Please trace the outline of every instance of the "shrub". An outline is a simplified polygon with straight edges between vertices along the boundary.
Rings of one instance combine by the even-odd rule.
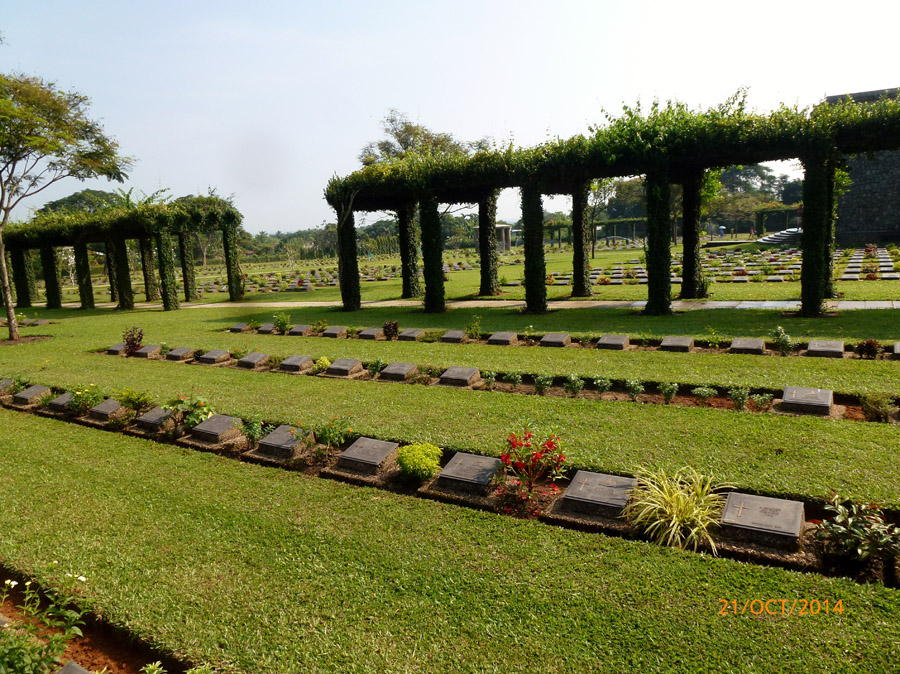
[[[231,357],[238,360],[244,357],[250,352],[248,348],[233,346],[230,350]]]
[[[611,380],[607,378],[599,376],[595,376],[597,377],[592,378],[592,382],[598,393],[602,393],[610,390],[612,386]]]
[[[472,319],[471,323],[464,327],[464,332],[469,339],[476,340],[481,338],[481,321],[482,317],[479,315],[475,315]]]
[[[734,406],[735,410],[739,411],[743,411],[746,407],[750,394],[749,389],[741,387],[736,387],[729,389],[728,394]]]
[[[637,402],[637,397],[639,394],[644,392],[644,387],[642,383],[637,380],[630,380],[625,380],[625,387],[628,393],[633,401]]]
[[[389,341],[393,340],[397,338],[399,334],[399,326],[398,321],[386,321],[383,326],[383,331],[386,338]]]
[[[327,319],[320,319],[314,323],[311,327],[311,335],[321,335],[329,325]]]
[[[535,389],[537,394],[542,396],[546,394],[549,389],[553,384],[554,378],[552,375],[541,375],[536,377],[535,378],[534,383]]]
[[[526,425],[521,436],[513,432],[507,438],[508,451],[501,454],[500,458],[505,471],[513,476],[517,493],[532,496],[536,486],[548,480],[553,481],[562,476],[562,465],[566,459],[562,451],[559,437],[551,433],[546,439],[538,444],[533,433]]]
[[[863,561],[876,557],[900,553],[900,530],[894,525],[886,524],[882,511],[873,503],[858,503],[842,497],[836,492],[832,496],[831,503],[824,508],[834,514],[833,518],[820,523],[815,534],[816,538],[824,543],[826,551]]]
[[[584,386],[584,380],[575,374],[568,374],[563,381],[563,386],[566,392],[569,393],[572,397],[576,397],[583,388]]]
[[[142,342],[144,335],[143,330],[137,326],[133,326],[125,331],[123,334],[123,340],[125,347],[125,356],[131,356],[143,346]]]
[[[287,334],[290,328],[290,317],[288,313],[284,312],[281,312],[274,314],[273,319],[274,330],[280,334]]]
[[[761,412],[767,411],[771,406],[773,402],[773,394],[761,393],[750,395],[750,399],[755,409]]]
[[[400,447],[397,454],[397,461],[403,475],[413,480],[424,481],[433,477],[439,470],[442,451],[439,447],[426,443],[416,443]]]
[[[260,414],[255,414],[246,420],[241,428],[242,433],[246,438],[251,447],[256,447],[261,439],[273,431],[275,427],[270,424],[264,424]]]
[[[665,404],[670,404],[679,390],[679,384],[672,382],[667,383],[659,383],[658,388],[664,399]]]
[[[179,393],[178,397],[163,406],[165,409],[172,410],[177,421],[184,424],[189,428],[192,428],[214,415],[215,411],[206,398],[195,394],[188,396]]]
[[[493,371],[482,371],[482,378],[485,384],[485,388],[490,389],[494,386],[496,379],[497,374]]]
[[[503,380],[513,385],[513,389],[518,388],[522,381],[522,375],[519,371],[515,371],[507,373],[503,376]]]
[[[315,440],[329,448],[337,449],[349,438],[352,433],[352,429],[349,425],[349,420],[341,418],[333,418],[327,423],[322,425],[314,430]]]
[[[717,391],[714,387],[701,386],[695,388],[691,390],[692,395],[693,395],[705,403],[711,398],[717,396]]]
[[[673,547],[697,549],[701,544],[708,544],[714,555],[717,551],[709,530],[717,524],[726,498],[717,491],[730,487],[730,485],[714,485],[712,478],[702,475],[692,468],[681,468],[673,474],[660,470],[639,469],[632,498],[622,513],[630,523],[639,528],[656,543]]]
[[[778,350],[781,356],[787,356],[796,348],[797,344],[785,331],[782,326],[777,326],[773,333],[773,340],[776,350]]]
[[[143,392],[138,392],[130,388],[127,388],[116,391],[114,395],[116,400],[125,407],[130,409],[139,414],[144,412],[154,406],[155,402],[154,398],[149,393]]]
[[[870,421],[881,422],[889,422],[891,416],[896,409],[896,405],[892,396],[888,394],[867,394],[860,397],[861,406],[866,419]]]
[[[721,345],[722,340],[722,336],[718,334],[714,328],[707,326],[707,331],[706,340],[710,348],[719,349]]]
[[[71,391],[73,396],[68,408],[71,413],[77,416],[81,416],[87,413],[90,409],[99,404],[106,398],[97,388],[95,384],[88,384],[90,385],[76,387]]]
[[[388,363],[383,358],[379,357],[372,361],[366,364],[366,367],[372,377],[375,377]]]
[[[876,359],[881,350],[880,345],[877,340],[871,339],[858,342],[853,349],[859,357],[863,359]]]
[[[331,366],[331,362],[325,355],[316,360],[311,370],[311,374],[316,374],[324,372]]]

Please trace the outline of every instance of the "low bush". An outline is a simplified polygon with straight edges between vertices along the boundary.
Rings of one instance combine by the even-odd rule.
[[[701,387],[696,387],[691,390],[691,394],[702,401],[705,405],[709,399],[714,397],[718,394],[716,388],[705,386],[699,386]]]
[[[214,415],[215,411],[206,398],[197,394],[193,394],[189,396],[180,393],[176,398],[163,406],[166,409],[173,411],[176,422],[185,424],[188,428],[192,428]]]
[[[610,390],[612,387],[612,381],[607,378],[599,376],[594,376],[591,381],[598,393],[603,393]]]
[[[489,390],[492,389],[496,381],[497,374],[493,371],[482,371],[482,378],[484,382],[485,388]]]
[[[522,374],[516,370],[512,372],[506,373],[503,377],[504,381],[511,384],[514,389],[520,387],[522,380]]]
[[[554,378],[552,375],[540,375],[535,377],[534,384],[536,393],[541,396],[545,395],[549,389],[553,384]]]
[[[383,331],[386,339],[389,341],[393,340],[397,338],[399,334],[399,325],[398,321],[386,321],[383,326]]]
[[[318,374],[326,371],[331,364],[331,362],[325,355],[317,359],[311,369],[311,374]]]
[[[426,443],[416,443],[400,447],[397,454],[397,461],[403,475],[413,480],[424,481],[433,477],[439,470],[442,451],[439,447]]]
[[[880,345],[877,340],[871,339],[859,341],[855,346],[854,350],[859,357],[863,359],[876,359],[881,350]]]
[[[373,361],[368,362],[365,367],[373,378],[374,377],[385,367],[389,364],[380,356]]]
[[[472,317],[471,323],[464,327],[464,332],[467,338],[473,340],[477,340],[481,338],[482,331],[481,328],[481,322],[482,318],[479,314]]]
[[[261,415],[257,413],[244,422],[241,431],[251,447],[256,447],[261,439],[270,433],[275,429],[271,424],[264,424]]]
[[[284,312],[281,312],[274,314],[273,319],[274,331],[280,334],[287,334],[290,328],[290,317],[288,313]]]
[[[672,382],[666,383],[659,383],[658,388],[663,397],[665,404],[670,404],[679,390],[679,384]]]
[[[644,386],[640,381],[636,380],[629,379],[625,381],[625,386],[626,390],[633,401],[637,402],[637,397],[639,394],[644,392]]]
[[[820,523],[815,534],[816,538],[824,543],[825,549],[829,552],[861,561],[879,557],[900,554],[900,530],[896,525],[887,524],[881,511],[875,504],[854,502],[834,492],[830,504],[824,507],[835,515],[833,517]]]
[[[155,403],[154,397],[148,393],[144,392],[139,392],[128,387],[117,391],[114,394],[115,399],[123,406],[132,410],[136,413],[140,414],[150,409]]]
[[[749,389],[741,387],[736,387],[729,389],[728,394],[734,406],[734,409],[738,411],[742,411],[746,409],[747,403],[749,399],[750,393]]]
[[[768,393],[762,393],[750,395],[750,400],[757,411],[764,412],[768,410],[772,406],[773,400],[773,395]]]
[[[564,390],[573,397],[577,396],[584,386],[584,380],[575,374],[569,374],[564,379],[563,384]]]
[[[144,335],[143,330],[137,326],[133,326],[125,331],[123,334],[124,351],[126,356],[131,356],[143,346],[142,342]]]
[[[782,326],[776,326],[772,338],[776,349],[782,357],[789,355],[797,346],[796,342],[788,335]]]
[[[85,414],[92,408],[102,402],[105,398],[102,392],[97,388],[95,384],[90,384],[86,386],[78,386],[71,391],[73,397],[68,406],[70,413],[76,416],[81,416]]]
[[[889,422],[891,416],[897,408],[893,396],[886,394],[869,394],[862,395],[860,399],[862,410],[867,420],[878,422]]]

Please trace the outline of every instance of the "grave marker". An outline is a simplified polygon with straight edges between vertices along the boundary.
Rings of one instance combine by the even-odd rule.
[[[108,421],[120,413],[125,409],[118,401],[112,398],[108,398],[89,410],[89,417],[102,421]]]
[[[384,380],[397,381],[405,381],[408,377],[417,373],[417,366],[411,363],[397,362],[393,362],[380,371],[380,378]]]
[[[179,362],[192,359],[195,353],[194,349],[187,347],[178,347],[169,351],[169,352],[166,356],[166,360]]]
[[[247,323],[237,323],[229,328],[229,332],[234,333],[242,333],[248,331],[249,327]]]
[[[438,485],[448,489],[484,493],[500,467],[501,463],[499,459],[460,452],[458,451],[439,474],[437,480]]]
[[[517,344],[517,334],[514,332],[495,332],[489,336],[487,344],[492,345],[496,345],[513,346]]]
[[[296,447],[302,440],[302,433],[297,428],[287,425],[281,424],[260,441],[258,448],[256,452],[262,455],[278,459],[285,460],[293,458],[294,451]]]
[[[66,392],[49,402],[48,407],[50,410],[56,413],[62,413],[66,412],[73,397],[72,392]]]
[[[571,336],[567,333],[549,333],[544,335],[540,341],[540,346],[545,347],[565,347],[571,344]]]
[[[830,414],[833,400],[833,391],[824,389],[788,386],[784,389],[782,406],[784,410],[804,413],[826,415]]]
[[[215,414],[192,429],[191,434],[192,438],[203,442],[216,444],[228,441],[240,434],[240,426],[243,424],[239,418],[219,414]]]
[[[325,329],[322,334],[323,337],[334,338],[347,338],[347,326],[330,326]]]
[[[665,351],[680,352],[689,352],[694,345],[694,341],[692,337],[672,336],[667,336],[663,338],[660,349]]]
[[[763,355],[765,351],[765,343],[763,339],[751,338],[735,338],[732,342],[729,351],[730,353],[741,354]]]
[[[258,332],[260,334],[273,334],[275,330],[274,323],[264,323],[259,327]]]
[[[602,335],[595,348],[601,349],[616,350],[623,350],[630,345],[630,338],[626,335]]]
[[[373,327],[375,328],[367,328],[363,330],[358,333],[358,338],[366,340],[381,340],[385,339],[385,335],[382,328]]]
[[[219,349],[215,349],[206,352],[198,358],[198,361],[203,364],[217,364],[230,360],[231,356],[229,351]]]
[[[172,411],[159,406],[156,406],[136,419],[138,426],[145,430],[152,432],[157,432],[161,431],[169,420],[172,419]]]
[[[246,369],[256,369],[266,364],[269,358],[268,354],[257,352],[251,352],[236,362],[238,367]]]
[[[401,332],[398,337],[399,341],[419,341],[424,334],[425,331],[421,329],[408,329]]]
[[[106,354],[108,355],[121,356],[125,354],[126,348],[124,343],[117,343],[107,349]]]
[[[363,366],[360,360],[345,358],[340,358],[334,361],[327,369],[325,374],[338,377],[350,377],[363,371]]]
[[[312,333],[312,326],[308,325],[298,325],[292,327],[287,334],[291,336],[310,336]]]
[[[739,539],[788,550],[797,550],[804,519],[804,507],[802,502],[731,492],[727,496],[721,519],[721,527],[723,534]]]
[[[311,369],[313,365],[312,357],[300,355],[293,355],[281,361],[280,369],[289,372],[302,372]]]
[[[443,333],[440,339],[441,342],[446,343],[463,343],[466,339],[465,331],[460,330],[448,330]]]
[[[136,351],[133,355],[140,358],[147,358],[156,357],[160,355],[161,351],[161,347],[158,345],[147,345]]]
[[[474,385],[481,380],[480,372],[477,368],[469,367],[455,366],[447,369],[440,377],[440,384],[444,385],[465,387]]]
[[[342,453],[338,460],[338,466],[355,471],[370,474],[374,474],[383,463],[398,447],[398,443],[387,442],[365,437],[360,437],[349,448]]]
[[[23,406],[35,404],[38,400],[51,390],[50,388],[39,385],[32,385],[17,393],[13,397],[14,404]]]
[[[563,494],[561,500],[561,506],[566,509],[584,513],[618,517],[630,498],[631,491],[636,483],[636,479],[580,470],[575,475],[570,484]]]
[[[810,340],[806,355],[812,357],[821,357],[842,358],[844,353],[844,342],[837,340]]]

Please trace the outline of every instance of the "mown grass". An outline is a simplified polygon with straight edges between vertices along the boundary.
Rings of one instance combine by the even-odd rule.
[[[896,506],[900,503],[900,429],[894,425],[742,413],[719,410],[537,397],[374,382],[360,382],[261,373],[113,357],[87,352],[119,341],[123,328],[139,323],[146,331],[145,342],[208,347],[240,345],[284,356],[294,353],[348,355],[369,360],[379,355],[389,360],[499,367],[507,362],[527,371],[533,365],[561,375],[581,366],[587,372],[616,377],[631,373],[644,380],[691,379],[697,371],[715,372],[719,383],[769,382],[781,387],[784,367],[792,367],[805,384],[847,377],[847,388],[866,386],[868,381],[895,383],[899,366],[893,362],[833,361],[822,359],[655,353],[626,353],[469,345],[410,344],[228,334],[218,330],[234,320],[233,310],[198,310],[175,313],[142,312],[74,318],[47,327],[55,339],[0,350],[0,375],[21,374],[35,382],[64,387],[94,382],[110,394],[126,386],[149,392],[161,402],[199,387],[222,412],[247,418],[258,413],[268,420],[315,425],[333,416],[350,417],[355,432],[385,439],[430,442],[452,449],[498,455],[505,435],[527,422],[561,433],[571,465],[629,474],[645,463],[674,469],[688,464],[752,491],[825,500],[832,488]]]
[[[883,672],[892,670],[900,642],[900,615],[896,590],[749,565],[635,542],[582,533],[265,468],[0,409],[0,483],[4,501],[0,513],[0,560],[48,585],[59,584],[66,570],[87,575],[88,605],[106,619],[190,660],[212,662],[227,672],[426,672],[797,671],[813,666],[819,671]],[[843,614],[786,617],[719,615],[722,599],[742,603],[754,599],[842,601]]]

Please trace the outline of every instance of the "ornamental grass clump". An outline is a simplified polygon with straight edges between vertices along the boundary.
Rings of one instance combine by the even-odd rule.
[[[717,550],[710,531],[719,521],[726,496],[720,492],[733,486],[724,484],[715,485],[712,478],[698,473],[695,469],[686,467],[669,474],[663,469],[654,470],[641,468],[637,475],[637,481],[630,500],[622,515],[655,542],[666,546],[696,550],[702,545],[708,545],[712,553],[716,556]]]
[[[403,475],[411,480],[422,482],[431,478],[440,470],[440,461],[443,451],[438,447],[428,443],[417,443],[400,447],[397,454],[397,461]]]

